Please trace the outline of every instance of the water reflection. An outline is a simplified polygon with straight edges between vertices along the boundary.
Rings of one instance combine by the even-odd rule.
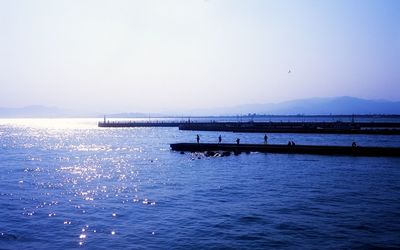
[[[224,242],[221,246],[228,246],[232,241],[241,242],[236,248],[246,248],[250,242],[260,248],[268,237],[261,233],[269,230],[274,237],[283,233],[299,241],[303,240],[293,227],[281,227],[287,223],[284,219],[289,210],[295,225],[304,225],[316,218],[325,218],[336,231],[335,220],[323,217],[336,208],[350,223],[358,218],[373,218],[358,214],[360,210],[352,203],[347,203],[345,192],[361,196],[358,200],[367,215],[378,214],[387,228],[396,228],[391,222],[389,214],[393,214],[396,197],[391,196],[398,188],[398,162],[388,159],[364,159],[305,156],[291,156],[267,154],[255,154],[216,158],[206,158],[201,154],[181,154],[169,151],[168,142],[190,141],[195,138],[193,133],[179,131],[175,128],[159,129],[98,129],[95,122],[90,121],[90,128],[85,124],[61,127],[55,126],[48,128],[44,124],[13,124],[13,128],[0,126],[1,136],[0,147],[1,151],[2,173],[0,177],[0,210],[4,216],[0,220],[0,226],[27,235],[41,232],[28,241],[33,249],[43,242],[59,243],[64,248],[75,248],[77,244],[91,248],[99,247],[110,248],[116,243],[126,244],[137,241],[151,249],[151,242],[156,242],[159,246],[169,243],[166,248],[173,248],[172,242],[182,238],[182,246],[191,246],[196,243],[193,235],[210,240],[204,244],[194,245],[204,249],[213,243]],[[354,138],[342,137],[327,137],[321,138],[299,135],[291,135],[296,141],[344,143]],[[316,230],[324,231],[328,236],[330,232],[321,222],[313,228],[304,227],[305,234]],[[241,140],[255,142],[262,139],[259,134],[245,135],[240,134]],[[375,137],[376,142],[398,143],[397,138]],[[215,141],[216,137],[214,133],[204,133],[201,138],[206,141]],[[287,135],[270,135],[271,140],[287,142]],[[237,134],[225,133],[224,139],[233,141]],[[373,226],[379,227],[380,223],[368,222]],[[315,195],[329,198],[316,200]],[[360,137],[366,143],[371,139]]]

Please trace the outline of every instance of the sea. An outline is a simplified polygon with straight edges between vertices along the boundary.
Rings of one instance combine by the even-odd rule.
[[[242,154],[225,157],[207,157],[202,153],[184,153],[171,151],[169,144],[179,142],[195,142],[198,133],[202,142],[217,142],[220,134],[223,142],[234,142],[238,137],[242,143],[263,143],[264,134],[219,132],[181,131],[176,128],[98,128],[97,123],[101,119],[0,119],[0,249],[400,249],[400,157],[368,157],[259,153]],[[323,145],[351,145],[353,141],[362,146],[379,146],[400,147],[400,135],[329,135],[268,133],[268,142],[274,144],[286,144],[290,140],[300,144]]]

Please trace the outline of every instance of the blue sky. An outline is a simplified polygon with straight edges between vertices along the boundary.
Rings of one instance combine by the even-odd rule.
[[[0,107],[18,107],[37,104],[90,111],[109,112],[135,111],[142,112],[157,112],[229,106],[253,103],[265,103],[312,97],[352,96],[371,99],[400,100],[400,1],[358,1],[350,0],[320,1],[192,0],[170,1],[166,0],[152,1],[88,0],[46,1],[0,0]]]

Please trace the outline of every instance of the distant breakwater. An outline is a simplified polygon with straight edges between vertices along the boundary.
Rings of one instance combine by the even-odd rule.
[[[179,122],[160,121],[150,122],[146,122],[126,121],[103,121],[105,122],[100,122],[98,123],[98,127],[111,127],[109,128],[118,127],[180,127],[178,126],[183,123]]]
[[[395,135],[400,134],[400,123],[396,122],[311,122],[228,122],[218,122],[214,121],[206,122],[181,122],[161,121],[143,122],[121,121],[105,121],[97,123],[99,127],[177,127],[181,130],[204,131],[238,132],[253,133],[303,133],[326,134],[346,134]]]

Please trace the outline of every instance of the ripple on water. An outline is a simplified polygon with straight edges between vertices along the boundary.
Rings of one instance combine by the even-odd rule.
[[[11,241],[18,240],[18,236],[14,234],[5,232],[0,232],[0,240]]]
[[[244,216],[239,219],[240,223],[248,224],[255,223],[263,223],[264,221],[263,217],[261,216],[251,215],[247,215],[249,216]]]
[[[56,130],[43,127],[22,128],[18,126],[4,130],[1,126],[0,159],[2,170],[0,174],[0,231],[0,248],[13,249],[36,249],[40,248],[67,249],[82,247],[102,249],[140,247],[144,248],[193,249],[305,249],[320,248],[341,249],[369,247],[394,248],[399,247],[398,205],[400,185],[399,161],[395,159],[379,158],[326,157],[293,155],[255,154],[213,158],[194,153],[181,154],[170,151],[168,144],[177,140],[192,141],[196,133],[180,131],[174,128],[148,129],[114,129],[80,128]],[[306,140],[313,142],[320,140],[313,135],[306,137],[291,135],[295,141]],[[243,140],[258,141],[259,134],[240,135]],[[215,139],[215,133],[203,132],[202,139]],[[270,138],[287,142],[286,134],[279,134]],[[395,144],[398,139],[389,137],[387,144]],[[225,133],[223,137],[234,139],[235,135]],[[346,138],[338,136],[338,143],[345,142]]]

